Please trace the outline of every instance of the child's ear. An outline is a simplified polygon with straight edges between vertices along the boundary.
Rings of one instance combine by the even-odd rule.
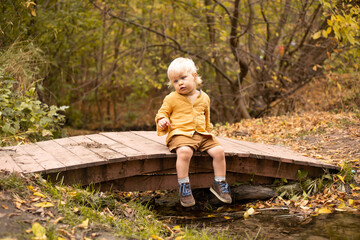
[[[196,72],[192,74],[194,78],[197,78],[198,76],[198,74]]]

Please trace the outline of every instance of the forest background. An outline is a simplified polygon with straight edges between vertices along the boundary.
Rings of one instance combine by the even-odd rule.
[[[320,92],[324,98],[321,102],[321,110],[332,111],[359,111],[360,101],[360,91],[358,85],[360,60],[359,35],[359,1],[298,0],[194,1],[128,1],[96,0],[82,1],[60,0],[1,0],[0,11],[0,81],[1,100],[0,131],[3,146],[15,141],[36,140],[57,137],[63,134],[61,127],[64,123],[73,128],[105,130],[154,129],[154,117],[165,95],[171,91],[166,74],[168,64],[176,57],[183,56],[193,58],[204,81],[202,88],[211,96],[211,117],[213,123],[234,123],[244,119],[278,115],[305,110],[316,110],[313,103],[310,109],[304,109],[309,101],[314,101]],[[316,90],[309,94],[299,91],[304,88]]]

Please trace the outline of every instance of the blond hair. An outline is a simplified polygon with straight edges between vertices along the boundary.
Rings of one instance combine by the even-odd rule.
[[[185,73],[189,73],[194,74],[192,73],[197,73],[197,67],[196,67],[194,62],[192,59],[188,58],[179,57],[179,58],[174,59],[170,64],[168,68],[167,73],[169,80],[170,80],[168,84],[171,86],[171,80],[172,78],[180,75]],[[202,82],[202,81],[201,77],[197,75],[195,78],[196,78],[196,82],[199,86]]]

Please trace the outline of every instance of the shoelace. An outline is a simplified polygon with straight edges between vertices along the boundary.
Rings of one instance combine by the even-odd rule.
[[[226,182],[217,182],[217,184],[219,184],[221,192],[224,193],[228,193],[230,194],[229,186],[228,185]]]
[[[182,196],[188,196],[192,194],[191,191],[190,184],[186,183],[182,183],[180,186],[180,187],[179,191]]]

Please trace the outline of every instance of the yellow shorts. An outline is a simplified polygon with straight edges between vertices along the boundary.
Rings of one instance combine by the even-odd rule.
[[[172,137],[168,144],[169,149],[172,153],[177,148],[184,146],[188,146],[192,148],[193,148],[194,151],[199,151],[201,152],[206,151],[216,146],[222,145],[212,136],[210,135],[202,135],[196,132],[195,132],[193,136],[193,137],[186,136],[180,135],[176,135]]]

